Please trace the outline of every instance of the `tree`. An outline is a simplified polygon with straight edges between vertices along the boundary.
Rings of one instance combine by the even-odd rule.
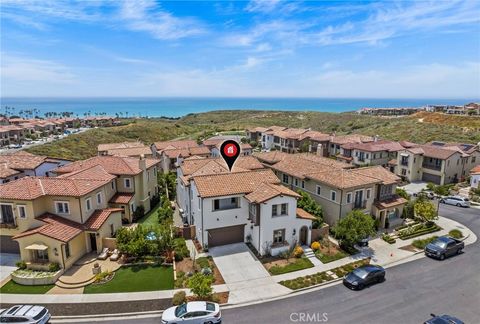
[[[305,140],[307,141],[303,141],[303,144],[302,142],[299,148],[299,151],[304,153],[309,152],[310,152],[310,147],[311,143],[310,140]]]
[[[208,275],[204,275],[200,272],[198,272],[188,279],[188,288],[190,288],[192,292],[196,297],[201,298],[207,298],[211,296],[213,291],[212,286],[213,279],[212,276]]]
[[[297,202],[297,207],[301,208],[307,212],[313,215],[316,219],[312,224],[313,229],[314,228],[318,228],[322,225],[323,221],[323,211],[320,205],[307,193],[301,190],[297,191],[301,196],[301,197]]]
[[[405,189],[401,188],[396,188],[396,194],[405,199],[410,200],[410,196],[406,191]]]
[[[361,240],[373,235],[376,233],[374,227],[374,219],[369,215],[365,214],[359,210],[351,210],[344,218],[340,219],[334,227],[335,237],[341,240],[341,245],[348,249],[352,249],[354,244]]]
[[[437,211],[433,203],[426,199],[417,199],[417,200],[414,205],[414,212],[415,216],[422,218],[425,222],[432,221],[437,217]]]

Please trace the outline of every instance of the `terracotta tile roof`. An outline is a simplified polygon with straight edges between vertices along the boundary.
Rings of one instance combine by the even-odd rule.
[[[143,155],[144,156],[149,156],[153,154],[150,147],[144,146],[142,147],[129,148],[125,148],[109,149],[107,152],[108,155],[121,156],[127,156],[139,157]]]
[[[278,184],[279,180],[271,170],[262,169],[253,171],[237,172],[221,174],[197,176],[193,178],[197,188],[200,197],[213,197],[249,193],[255,190],[261,183],[271,183]]]
[[[134,194],[132,193],[117,193],[111,198],[109,202],[111,203],[118,204],[128,204],[134,196]]]
[[[180,156],[183,157],[188,157],[194,155],[201,155],[208,156],[211,154],[210,150],[206,147],[190,147],[192,148],[176,149],[166,149],[162,151],[168,158],[176,158]]]
[[[160,151],[167,149],[183,149],[193,147],[197,147],[199,146],[195,140],[179,140],[175,141],[172,141],[156,142],[153,144],[159,152]]]
[[[252,149],[252,146],[250,144],[246,143],[242,143],[240,144],[241,150],[248,150]]]
[[[250,128],[246,130],[249,132],[260,132],[260,133],[264,132],[269,128],[261,127],[256,127],[254,128]]]
[[[374,205],[379,209],[384,209],[389,208],[403,204],[407,203],[408,201],[405,199],[401,197],[395,197],[393,198],[388,200],[380,201],[382,202],[377,201]]]
[[[470,173],[473,174],[480,174],[480,165],[478,165],[476,166],[470,170]]]
[[[314,173],[307,174],[305,177],[313,180],[325,183],[331,187],[343,189],[376,184],[382,181],[371,177],[363,175],[353,170],[337,169],[331,169],[326,171]]]
[[[88,218],[84,225],[85,230],[92,230],[97,231],[95,230],[101,229],[100,228],[110,216],[112,213],[116,212],[120,212],[123,210],[120,208],[107,208],[109,209],[97,210]]]
[[[139,158],[131,157],[107,156],[97,156],[85,160],[73,162],[69,164],[56,169],[57,174],[61,174],[68,173],[72,172],[98,165],[100,165],[109,173],[115,175],[135,175],[141,173],[142,171],[139,166]],[[146,158],[146,165],[147,169],[151,167],[160,163],[160,161],[156,159]]]
[[[94,166],[69,173],[64,174],[52,179],[59,179],[57,178],[63,179],[63,178],[67,179],[88,180],[93,180],[110,181],[116,178],[116,176],[110,174],[100,165],[94,165]]]
[[[119,149],[133,148],[137,148],[146,147],[143,143],[142,143],[138,141],[134,142],[127,142],[115,143],[99,144],[97,148],[98,151],[105,151]]]
[[[13,169],[20,170],[33,170],[39,166],[44,163],[47,158],[46,156],[39,156],[23,151],[19,151],[14,153],[0,155],[0,163],[6,163],[8,167]]]
[[[262,162],[264,162],[270,164],[275,163],[281,161],[290,154],[284,152],[278,151],[271,151],[269,152],[254,152],[253,155],[255,157]]]
[[[355,143],[370,142],[374,140],[374,138],[370,136],[368,136],[357,134],[351,134],[349,135],[337,135],[331,136],[330,141],[332,143],[341,145],[344,144],[351,143]]]
[[[9,168],[7,164],[5,163],[0,162],[0,178],[5,178],[16,175],[21,173],[20,171]]]
[[[381,166],[372,166],[368,167],[363,167],[355,169],[351,171],[357,173],[376,179],[381,180],[384,185],[394,184],[400,182],[401,178],[388,170]]]
[[[296,211],[297,218],[305,219],[310,220],[316,220],[315,216],[312,215],[304,210],[300,208],[297,208]]]
[[[53,178],[43,177],[24,177],[17,180],[4,184],[0,184],[0,198],[7,199],[32,200],[46,195],[53,196],[61,196],[80,197],[89,193],[101,187],[109,182],[111,180],[75,179],[52,177]]]
[[[408,148],[407,151],[412,153],[415,154],[424,154],[424,150],[420,147],[410,147],[412,148]]]
[[[204,159],[184,160],[180,167],[184,176],[207,174],[225,173],[229,172],[226,164],[222,158],[202,158]],[[243,156],[238,158],[233,167],[231,172],[242,172],[248,170],[261,169],[265,168],[258,160],[251,156]]]
[[[262,183],[256,188],[252,192],[245,196],[246,199],[252,203],[262,203],[275,197],[282,195],[291,196],[291,197],[300,198],[300,195],[293,191],[283,186],[278,184],[266,183]]]
[[[398,163],[396,159],[392,159],[388,161],[389,166],[390,165],[394,165],[393,166],[398,164]]]
[[[378,140],[380,141],[376,141],[364,143],[348,143],[341,146],[345,149],[355,149],[363,151],[372,152],[377,152],[381,151],[394,152],[399,151],[405,149],[400,143],[392,141],[382,140]]]
[[[30,230],[21,233],[13,237],[13,239],[17,239],[26,236],[37,234],[43,235],[63,242],[67,242],[71,240],[77,236],[77,235],[81,234],[84,228],[83,225],[68,220],[56,215],[47,213],[37,218],[38,219],[46,224]]]
[[[301,135],[299,138],[299,140],[310,139],[310,140],[320,142],[325,141],[329,141],[330,139],[330,135],[316,131],[309,130]]]
[[[460,153],[461,154],[463,153],[460,149],[456,150],[448,149],[431,145],[422,145],[420,146],[424,152],[424,156],[429,157],[440,159],[448,159],[448,158],[456,153]]]

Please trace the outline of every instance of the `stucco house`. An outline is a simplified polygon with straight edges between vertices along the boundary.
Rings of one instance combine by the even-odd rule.
[[[139,158],[143,156],[144,157],[149,157],[149,158],[153,157],[153,153],[150,147],[142,143],[137,141],[138,142],[125,142],[117,143],[99,144],[97,150],[99,155],[105,155],[126,156],[135,157]]]
[[[475,189],[480,188],[480,165],[477,165],[477,166],[470,170],[470,176],[471,174],[470,182],[470,186]]]

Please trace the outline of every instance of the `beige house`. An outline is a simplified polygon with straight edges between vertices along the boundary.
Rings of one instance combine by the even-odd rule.
[[[462,181],[468,176],[471,169],[479,163],[480,153],[478,145],[468,144],[452,144],[436,142],[426,145],[414,145],[398,152],[397,161],[391,162],[392,170],[398,175],[408,181],[422,181],[431,182],[438,185],[442,185]]]
[[[385,225],[385,216],[389,212],[390,221],[386,221],[390,225],[401,222],[400,218],[406,201],[395,195],[396,185],[401,179],[382,167],[378,166],[359,168],[354,168],[348,164],[310,154],[298,154],[292,155],[279,152],[256,153],[255,155],[264,165],[271,168],[284,185],[288,185],[294,190],[302,190],[310,194],[323,208],[325,222],[333,226],[338,220],[354,209],[359,209],[380,219],[381,224]]]

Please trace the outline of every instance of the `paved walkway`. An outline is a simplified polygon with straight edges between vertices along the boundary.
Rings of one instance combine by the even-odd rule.
[[[8,281],[10,277],[10,273],[17,269],[15,263],[20,260],[20,254],[0,253],[0,286],[4,281]]]
[[[309,247],[305,245],[301,247],[303,248],[304,252],[305,257],[309,259],[314,266],[318,266],[322,265],[322,263],[316,256],[314,251]]]
[[[210,248],[209,253],[213,258],[216,265],[222,274],[226,284],[230,291],[229,299],[229,303],[236,304],[256,300],[264,300],[283,295],[289,293],[289,289],[276,283],[261,263],[256,258],[244,243],[238,243],[218,247]]]

